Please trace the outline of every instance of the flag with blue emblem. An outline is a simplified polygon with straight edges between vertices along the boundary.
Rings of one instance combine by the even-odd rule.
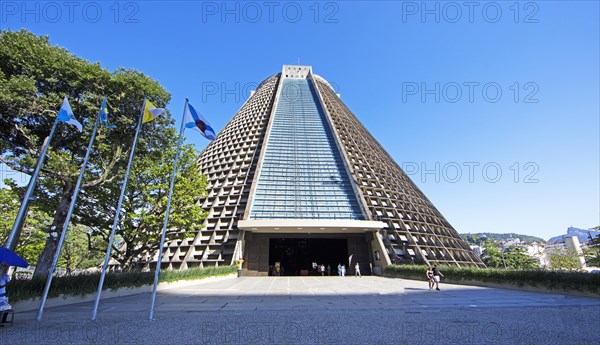
[[[198,131],[206,138],[211,141],[216,139],[216,136],[215,132],[206,119],[199,113],[188,103],[185,112],[185,127],[194,129]]]
[[[103,100],[99,114],[102,125],[103,125],[107,128],[111,129],[116,128],[116,125],[108,123],[108,112],[106,100],[106,96]]]
[[[58,114],[57,120],[60,122],[64,122],[70,124],[74,126],[81,132],[82,132],[82,126],[80,122],[76,119],[70,105],[66,96],[65,96],[64,100]]]

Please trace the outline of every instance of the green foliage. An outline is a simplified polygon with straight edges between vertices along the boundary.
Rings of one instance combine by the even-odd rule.
[[[34,264],[44,248],[46,240],[46,233],[44,229],[50,226],[52,222],[52,218],[38,207],[36,201],[30,205],[29,212],[16,248],[16,252],[30,264]],[[58,264],[58,268],[66,268],[69,274],[76,269],[84,269],[97,266],[101,260],[102,256],[88,250],[88,240],[83,226],[78,226],[71,230],[66,239],[61,258]],[[5,180],[5,187],[0,188],[0,243],[5,243],[7,240],[20,205],[20,200],[13,180]]]
[[[527,253],[525,249],[514,246],[510,246],[504,249],[497,248],[495,244],[491,242],[487,242],[484,246],[484,252],[482,255],[482,260],[486,265],[488,267],[494,268],[523,269],[532,269],[539,268],[539,261]]]
[[[183,270],[161,270],[160,277],[160,282],[172,282],[182,280],[192,280],[212,276],[228,275],[229,274],[236,273],[238,269],[238,265],[232,265],[230,266],[216,266],[201,268],[194,268]]]
[[[500,251],[493,242],[488,242],[484,244],[484,251],[482,254],[481,258],[484,263],[487,267],[495,268],[502,267],[506,267],[503,258],[501,249]]]
[[[545,241],[541,238],[533,236],[513,233],[484,233],[478,233],[470,234],[472,233],[462,234],[459,235],[468,243],[472,245],[480,245],[485,242],[492,241],[500,241],[507,240],[513,238],[519,238],[522,242],[527,243],[531,243],[536,242],[540,243]]]
[[[592,240],[588,243],[588,247],[584,251],[584,257],[585,255],[587,266],[600,267],[600,236],[598,236]],[[598,228],[600,227],[595,227]]]
[[[98,286],[100,275],[98,272],[93,274],[88,274],[69,276],[55,277],[49,292],[49,297],[55,297],[62,294],[71,295],[82,295],[96,292]],[[200,279],[212,276],[216,276],[225,275],[237,272],[237,266],[225,266],[202,268],[196,268],[178,271],[162,270],[160,276],[159,282],[169,282],[181,280],[187,280]],[[111,289],[112,290],[124,287],[137,287],[153,284],[154,278],[154,272],[119,272],[121,273],[108,272],[105,278],[104,289]],[[43,292],[45,284],[45,279],[36,279],[32,280],[13,280],[7,288],[7,293],[10,301],[13,302],[41,296]]]
[[[42,229],[48,226],[52,221],[49,215],[38,207],[37,203],[33,203],[28,210],[28,217],[23,227],[22,233],[19,239],[16,252],[28,262],[31,263],[35,261],[43,249],[45,242],[45,233]],[[5,243],[8,239],[20,205],[20,200],[13,180],[5,180],[5,187],[0,188],[0,243]]]
[[[457,283],[464,281],[475,281],[505,284],[513,284],[517,286],[532,286],[556,290],[572,290],[590,292],[600,295],[600,274],[594,274],[583,272],[572,272],[550,271],[538,269],[534,270],[514,270],[487,268],[476,268],[449,266],[443,266],[439,269],[444,275],[445,280]],[[424,273],[428,266],[422,265],[391,265],[386,267],[384,272],[386,276],[413,279],[424,279]]]
[[[116,210],[117,202],[144,97],[148,97],[157,107],[163,107],[170,101],[170,94],[157,82],[138,71],[121,69],[111,72],[99,65],[77,57],[62,48],[50,45],[48,37],[37,36],[25,30],[16,32],[0,30],[0,160],[14,170],[31,175],[44,139],[48,135],[64,97],[68,96],[75,115],[85,128],[81,134],[71,126],[60,123],[54,137],[36,189],[39,210],[54,216],[51,224],[40,224],[37,230],[49,232],[51,227],[60,230],[64,225],[66,213],[102,98],[108,96],[109,121],[118,127],[110,130],[101,127],[98,132],[72,220],[71,231],[77,224],[93,228],[98,238],[106,242]],[[139,266],[158,245],[157,235],[161,229],[161,220],[164,216],[168,183],[178,136],[172,126],[175,120],[160,118],[143,125],[139,140],[118,234],[125,246],[115,247],[116,258],[126,268]],[[204,192],[206,182],[196,169],[194,151],[189,147],[185,147],[182,154],[180,171],[174,196],[170,226],[170,238],[178,238],[183,232],[176,229],[192,230],[203,221],[204,213],[195,203]],[[55,250],[55,242],[48,239],[38,261],[36,275],[45,275],[44,269],[48,269]],[[25,188],[13,186],[17,194],[22,194]],[[94,247],[105,252],[107,245]],[[81,237],[74,234],[73,239]]]
[[[167,131],[161,140],[167,142],[162,144],[157,141],[156,145],[144,155],[136,155],[132,169],[117,233],[120,243],[113,248],[113,256],[125,270],[141,269],[152,258],[148,255],[158,250],[167,204],[169,187],[175,154],[175,133]],[[183,146],[178,162],[178,170],[172,200],[167,237],[167,241],[183,238],[200,226],[207,214],[196,201],[205,194],[207,179],[197,170],[196,155],[191,146]],[[115,211],[115,203],[104,203],[100,199],[83,218],[89,224],[95,224],[95,237],[101,237],[107,242]],[[115,195],[120,192],[120,186],[113,186],[112,189],[102,187],[107,193]],[[103,245],[100,250],[105,250]]]
[[[581,269],[579,258],[579,255],[573,250],[569,248],[565,249],[559,249],[557,248],[548,253],[547,256],[549,263],[550,267],[554,270],[577,270]]]
[[[90,244],[100,246],[101,244],[99,239],[93,239],[91,244],[88,238],[88,234],[89,228],[82,225],[79,225],[72,228],[68,233],[64,243],[59,261],[57,267],[66,269],[67,276],[68,275],[74,274],[76,270],[88,269],[98,267],[104,257],[104,255],[98,251],[93,251],[89,250]]]
[[[505,263],[507,268],[518,270],[533,269],[540,267],[539,262],[537,259],[529,255],[525,249],[514,246],[510,246],[505,249],[503,254]]]

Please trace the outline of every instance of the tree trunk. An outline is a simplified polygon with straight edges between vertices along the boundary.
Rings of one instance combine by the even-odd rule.
[[[64,225],[70,204],[73,192],[73,187],[71,183],[67,183],[63,190],[60,201],[57,208],[52,225],[49,229],[45,247],[39,257],[33,277],[36,278],[46,278],[51,267],[57,248],[62,229]],[[52,236],[53,233],[57,236]]]

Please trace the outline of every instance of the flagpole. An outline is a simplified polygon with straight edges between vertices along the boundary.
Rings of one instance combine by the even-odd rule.
[[[96,297],[91,319],[96,320],[97,311],[101,295],[106,272],[110,258],[116,227],[118,223],[123,199],[125,193],[131,167],[136,147],[139,134],[142,124],[145,106],[146,105],[147,97],[145,97],[140,113],[138,124],[135,135],[125,176],[122,186],[114,220],[111,231],[108,245],[99,283]]]
[[[165,217],[161,237],[156,267],[152,294],[150,311],[149,316],[149,320],[153,320],[154,309],[158,282],[163,253],[164,245],[168,223],[172,197],[176,175],[178,160],[180,154],[180,150],[183,140],[183,135],[185,128],[185,114],[189,100],[186,97],[182,119],[175,159],[171,178]]]
[[[103,109],[100,109],[98,115],[95,125],[93,129],[84,160],[74,191],[68,212],[66,218],[56,250],[51,267],[49,271],[44,291],[36,318],[39,322],[42,318],[44,308],[52,281],[54,272],[56,268],[66,236],[67,231],[80,189],[83,178],[97,131],[100,120],[100,113]],[[103,102],[107,99],[105,95]]]
[[[39,157],[33,174],[30,180],[25,194],[9,237],[5,247],[14,252],[21,230],[21,226],[24,220],[30,200],[35,189],[36,184],[49,147],[59,121],[57,116],[49,135],[45,140],[42,150]]]

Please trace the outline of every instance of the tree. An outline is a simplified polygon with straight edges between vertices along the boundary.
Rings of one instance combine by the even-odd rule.
[[[158,83],[138,71],[119,69],[111,73],[99,65],[74,56],[65,49],[50,45],[48,37],[39,37],[25,30],[16,32],[0,31],[0,126],[0,161],[16,171],[31,175],[42,143],[53,123],[64,96],[68,96],[75,115],[84,126],[84,132],[80,133],[68,125],[59,124],[34,194],[39,198],[39,209],[53,215],[52,223],[45,229],[48,234],[56,233],[60,236],[91,131],[104,95],[108,97],[110,121],[118,126],[110,131],[102,127],[98,133],[72,221],[74,225],[81,224],[97,227],[99,231],[106,231],[106,219],[111,217],[111,213],[102,214],[97,212],[99,202],[105,205],[116,205],[118,196],[117,191],[122,180],[143,100],[146,96],[157,106],[164,107],[171,97]],[[145,126],[136,151],[136,158],[146,156],[159,149],[164,150],[173,146],[173,129],[168,126],[173,120],[159,118]],[[38,260],[35,276],[46,276],[56,250],[57,238],[49,235]],[[18,192],[23,193],[24,186]]]
[[[514,246],[508,246],[504,251],[504,259],[506,263],[507,268],[519,270],[535,269],[540,267],[539,261],[535,258],[529,255],[525,249]]]
[[[461,237],[470,245],[481,245],[481,243],[486,241],[488,237],[482,236],[479,235],[481,234],[473,234],[467,233],[469,234],[460,234]]]
[[[58,267],[65,268],[67,275],[71,275],[77,270],[99,267],[101,265],[104,255],[98,251],[90,250],[92,245],[97,246],[101,245],[101,239],[96,239],[93,243],[89,237],[90,229],[86,226],[82,225],[78,225],[69,231],[62,249],[61,256],[58,263]]]
[[[518,238],[525,243],[531,243],[536,242],[540,243],[545,242],[542,238],[537,237],[523,234],[509,233],[489,233],[485,232],[483,233],[473,233],[461,234],[461,237],[466,240],[469,244],[478,245],[482,242],[487,240],[492,241],[504,241],[509,239]]]
[[[35,261],[43,249],[45,241],[46,232],[43,230],[51,224],[52,218],[38,207],[38,203],[33,203],[28,211],[28,218],[24,224],[21,237],[20,236],[16,252],[29,263],[35,262]],[[21,202],[18,195],[15,182],[7,178],[4,182],[6,187],[0,188],[0,242],[5,243],[9,236],[10,232]]]
[[[498,249],[495,244],[496,243],[490,241],[484,244],[484,248],[485,250],[482,256],[482,260],[488,267],[514,269],[519,270],[539,268],[539,262],[535,258],[531,256],[522,248],[513,245],[503,249]]]
[[[484,244],[484,250],[481,258],[487,267],[496,268],[502,267],[506,267],[505,263],[503,258],[502,251],[497,248],[494,242],[489,241]]]
[[[165,214],[170,181],[175,153],[172,141],[176,141],[175,131],[170,131],[162,139],[165,143],[159,143],[144,156],[136,156],[123,204],[122,212],[116,234],[120,241],[113,246],[113,257],[124,270],[135,270],[143,268],[149,261],[158,248]],[[203,223],[206,213],[196,201],[206,193],[206,179],[197,169],[196,155],[191,146],[183,146],[178,163],[178,171],[172,199],[171,212],[167,234],[167,240],[182,239]],[[98,200],[85,222],[97,224],[95,235],[108,241],[116,205],[104,203]],[[98,220],[97,213],[107,216]],[[111,190],[107,193],[117,193],[117,190]]]
[[[581,268],[579,259],[579,255],[573,250],[569,248],[564,249],[562,248],[556,248],[547,254],[547,256],[551,269],[556,270],[578,270]]]
[[[586,259],[586,263],[588,266],[599,267],[600,265],[600,236],[595,237],[595,238],[588,242],[588,247],[584,251],[584,255]],[[593,228],[596,230],[600,230],[600,226]]]

